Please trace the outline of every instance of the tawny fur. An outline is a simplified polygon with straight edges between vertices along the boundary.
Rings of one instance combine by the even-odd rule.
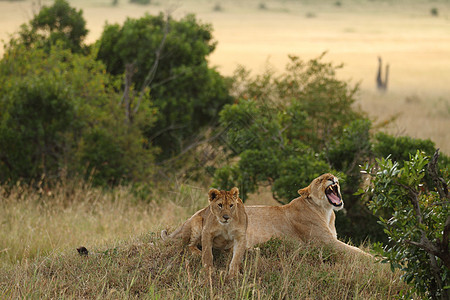
[[[248,217],[247,242],[247,247],[250,248],[257,244],[265,242],[274,237],[288,236],[304,242],[314,241],[333,246],[338,251],[347,252],[369,256],[371,255],[355,247],[345,244],[337,239],[335,224],[335,215],[334,210],[339,210],[343,208],[343,201],[339,207],[334,206],[329,202],[325,193],[327,186],[334,182],[339,190],[339,197],[341,197],[337,178],[331,174],[324,174],[313,180],[309,186],[298,191],[301,196],[293,200],[289,204],[282,206],[245,206]]]
[[[210,205],[203,209],[198,211],[182,225],[168,236],[166,229],[161,232],[161,236],[163,240],[170,239],[181,239],[190,249],[193,253],[202,255],[202,263],[206,269],[211,269],[213,266],[213,261],[212,248],[223,250],[229,249],[233,249],[233,256],[230,264],[229,273],[232,277],[239,272],[239,267],[246,249],[246,232],[248,224],[247,215],[242,201],[239,197],[239,190],[235,187],[229,191],[220,191],[216,189],[212,189],[208,192]],[[200,245],[202,250],[198,250]]]

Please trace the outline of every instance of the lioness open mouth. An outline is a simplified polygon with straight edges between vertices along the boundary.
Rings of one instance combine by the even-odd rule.
[[[338,207],[342,205],[341,195],[340,195],[337,183],[331,185],[326,188],[325,193],[329,202],[334,206]]]

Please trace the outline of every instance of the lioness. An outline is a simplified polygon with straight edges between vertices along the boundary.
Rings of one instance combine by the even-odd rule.
[[[247,247],[250,248],[257,244],[265,242],[273,237],[290,236],[305,242],[313,240],[326,244],[332,245],[336,250],[367,255],[371,255],[355,247],[346,244],[338,240],[335,227],[335,216],[334,212],[343,208],[344,204],[341,196],[339,183],[337,178],[331,174],[324,174],[313,180],[309,186],[298,191],[300,196],[284,206],[245,206],[248,217],[247,242]]]
[[[239,191],[236,186],[229,191],[211,189],[208,194],[210,206],[198,211],[182,225],[171,234],[167,236],[167,231],[163,230],[161,234],[162,240],[169,239],[181,238],[185,244],[187,244],[193,253],[202,255],[202,265],[209,270],[213,265],[213,261],[212,248],[225,250],[233,248],[233,256],[230,264],[229,273],[232,277],[239,272],[239,266],[245,252],[246,246],[247,215],[242,201],[239,197]],[[197,247],[201,245],[202,252]]]

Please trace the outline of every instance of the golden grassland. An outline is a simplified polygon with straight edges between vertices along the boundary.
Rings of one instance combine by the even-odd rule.
[[[0,265],[9,265],[19,263],[67,249],[74,249],[82,245],[89,247],[101,245],[107,243],[111,244],[151,230],[157,231],[163,226],[177,222],[206,204],[207,198],[199,196],[201,189],[185,185],[178,191],[166,192],[164,196],[159,195],[151,196],[147,202],[138,199],[129,187],[122,186],[109,190],[92,187],[88,184],[80,181],[75,182],[60,184],[50,189],[44,188],[37,192],[35,188],[31,188],[21,185],[11,188],[0,187]]]
[[[226,279],[226,266],[232,256],[228,253],[215,253],[215,264],[217,268],[209,282],[202,269],[200,258],[184,251],[177,246],[160,244],[151,234],[127,241],[108,249],[91,249],[91,254],[87,257],[81,257],[73,252],[50,256],[0,273],[0,296],[12,298],[90,298],[122,299],[135,298],[158,299],[324,299],[390,299],[404,293],[407,288],[399,279],[399,274],[391,272],[388,266],[353,257],[336,257],[328,250],[309,245],[299,245],[293,241],[283,240],[274,240],[262,245],[260,249],[246,254],[243,264],[243,273],[234,279]]]
[[[314,58],[327,50],[326,59],[338,64],[343,62],[344,68],[338,73],[339,77],[361,85],[361,91],[356,104],[378,123],[395,117],[394,121],[384,130],[397,135],[408,135],[419,138],[431,138],[446,154],[450,153],[450,54],[450,4],[444,0],[383,0],[373,1],[343,0],[301,1],[279,0],[248,0],[244,1],[230,0],[215,1],[211,0],[152,0],[149,6],[134,5],[125,0],[119,1],[119,6],[112,6],[110,0],[71,0],[71,5],[82,9],[90,32],[86,42],[91,43],[98,39],[105,23],[121,23],[128,17],[141,17],[146,13],[155,14],[161,11],[170,11],[177,19],[188,13],[195,13],[202,22],[211,23],[214,29],[213,34],[219,45],[208,60],[224,75],[231,75],[238,65],[244,65],[258,75],[269,63],[275,70],[282,71],[287,61],[288,54],[298,55],[304,59]],[[19,26],[32,18],[32,0],[20,1],[0,1],[0,39],[7,40],[9,35],[18,30]],[[390,66],[389,86],[387,93],[377,93],[375,86],[378,55]],[[438,10],[438,16],[432,16],[430,12],[433,7]],[[44,5],[53,1],[45,0]]]
[[[392,273],[388,266],[351,257],[337,258],[329,250],[290,241],[274,241],[247,255],[242,275],[235,280],[226,280],[224,276],[229,255],[218,253],[217,270],[212,285],[205,284],[200,259],[182,251],[179,245],[162,244],[157,233],[165,227],[173,228],[198,209],[207,205],[206,189],[182,184],[173,189],[157,187],[147,201],[140,200],[128,186],[108,190],[100,189],[81,182],[65,182],[50,189],[43,186],[39,191],[20,185],[13,188],[0,187],[0,298],[102,298],[121,299],[129,297],[198,299],[203,298],[308,299],[393,298],[409,288],[400,281],[400,273]],[[353,0],[331,1],[261,1],[213,0],[154,1],[148,6],[136,6],[122,0],[117,8],[110,6],[111,1],[72,0],[70,4],[83,9],[89,31],[88,42],[94,42],[100,35],[105,22],[123,22],[126,17],[141,17],[145,12],[154,13],[172,8],[175,17],[194,11],[202,21],[213,24],[217,48],[210,60],[224,75],[230,75],[238,63],[244,65],[258,73],[269,63],[281,72],[289,54],[294,54],[306,59],[318,56],[322,51],[328,51],[326,59],[345,65],[338,75],[355,83],[362,82],[356,105],[366,112],[380,125],[396,116],[395,120],[382,129],[395,134],[432,139],[445,153],[450,153],[450,66],[449,3],[444,1],[359,1]],[[0,39],[5,39],[32,16],[31,1],[0,1]],[[380,94],[374,89],[378,54],[391,66],[389,91]],[[88,257],[79,257],[75,249],[83,244],[92,252]],[[439,9],[439,17],[429,16],[431,6]],[[248,201],[254,204],[265,200],[256,195]],[[221,10],[212,10],[219,1]],[[265,3],[265,10],[257,7]]]
[[[78,183],[66,183],[50,190],[45,188],[39,193],[21,186],[1,191],[0,238],[0,298],[102,298],[113,299],[136,298],[163,299],[197,299],[201,298],[220,299],[228,298],[239,299],[389,299],[404,293],[408,288],[400,279],[400,272],[391,272],[389,266],[359,257],[335,255],[330,249],[288,240],[273,240],[246,254],[242,269],[242,274],[235,279],[226,279],[226,269],[231,257],[230,253],[215,252],[215,264],[217,268],[210,283],[202,270],[200,257],[192,255],[177,243],[163,242],[159,237],[159,230],[168,226],[171,230],[194,211],[206,205],[206,191],[192,186],[180,185],[177,192],[157,194],[148,205],[140,200],[126,187],[106,191]],[[88,257],[78,255],[76,248],[83,245],[90,250]]]

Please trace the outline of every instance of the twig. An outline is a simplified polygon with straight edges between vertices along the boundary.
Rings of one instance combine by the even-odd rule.
[[[161,135],[161,134],[166,132],[172,130],[180,129],[185,127],[188,125],[177,125],[173,124],[169,126],[160,130],[154,134],[150,137],[147,139],[150,141],[154,140],[157,137]]]
[[[169,32],[170,13],[167,13],[167,16],[166,21],[164,25],[163,32],[163,37],[155,53],[155,59],[154,63],[152,67],[148,73],[141,88],[137,104],[136,105],[133,113],[137,113],[138,110],[146,89],[152,82],[155,77],[161,57],[162,52],[164,48],[167,36]]]
[[[170,81],[174,80],[188,72],[185,69],[184,71],[166,78],[166,79],[160,81],[151,85],[151,88],[154,88],[162,85],[165,84]]]
[[[221,130],[219,133],[209,138],[191,143],[190,145],[185,148],[177,155],[160,163],[157,164],[160,165],[165,165],[172,162],[177,160],[183,155],[187,152],[196,147],[203,144],[207,143],[216,139],[221,136],[224,132],[226,130]]]
[[[423,220],[419,204],[418,196],[418,192],[412,188],[396,181],[394,181],[394,184],[399,186],[407,190],[410,197],[409,196],[410,201],[413,206],[414,210],[415,211],[417,220],[419,224],[423,224]],[[424,234],[423,230],[421,230],[422,234]]]
[[[406,243],[413,245],[420,248],[424,250],[428,253],[435,256],[439,257],[447,268],[450,268],[450,255],[448,252],[448,246],[450,231],[450,215],[445,222],[444,230],[442,242],[438,241],[437,245],[432,243],[426,236],[425,230],[419,228],[421,235],[420,242],[417,242],[409,240],[405,240]],[[418,196],[418,192],[412,188],[403,184],[398,182],[393,183],[402,187],[407,190],[410,196],[409,198],[412,204],[416,214],[416,218],[419,225],[423,225],[423,220],[422,215],[419,204]]]

